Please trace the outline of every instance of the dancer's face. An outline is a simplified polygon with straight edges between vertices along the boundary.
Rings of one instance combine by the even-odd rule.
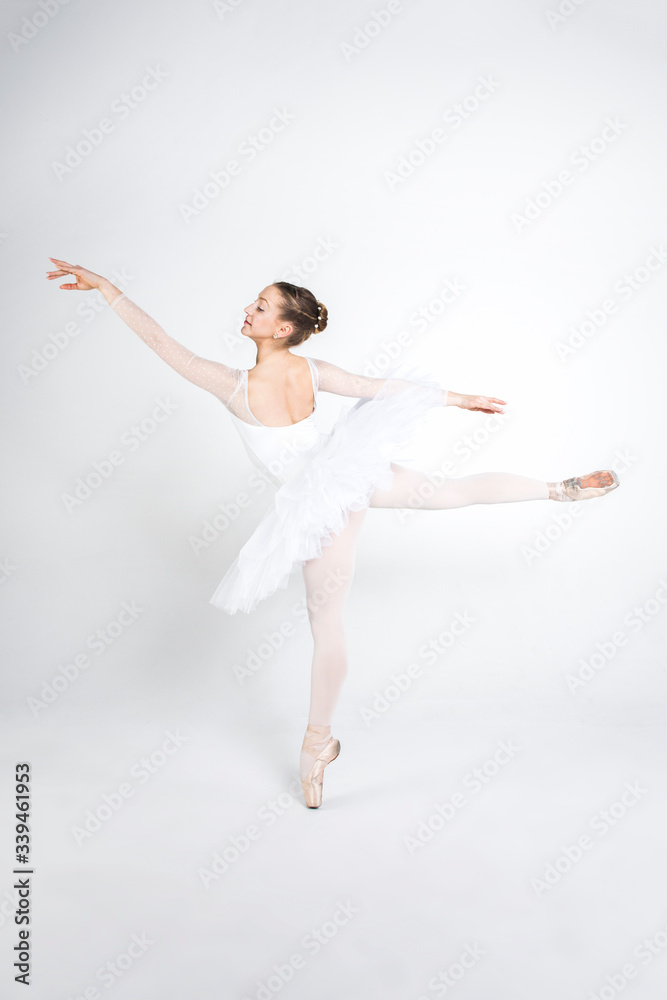
[[[279,338],[288,335],[292,328],[280,318],[281,302],[280,291],[271,285],[264,288],[259,294],[256,300],[245,308],[246,319],[241,328],[242,333],[254,340],[273,338],[274,333],[278,333]]]

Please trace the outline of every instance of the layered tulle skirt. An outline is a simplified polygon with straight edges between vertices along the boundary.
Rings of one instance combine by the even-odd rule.
[[[409,459],[411,446],[429,411],[443,403],[443,389],[431,376],[416,368],[400,365],[387,372],[376,395],[368,399],[361,399],[339,417],[330,433],[324,434],[308,454],[299,472],[276,491],[274,500],[213,594],[210,603],[230,614],[253,611],[261,600],[288,584],[291,573],[307,561],[317,557],[347,525],[350,512],[367,507],[375,489],[389,489],[394,475],[391,464]]]

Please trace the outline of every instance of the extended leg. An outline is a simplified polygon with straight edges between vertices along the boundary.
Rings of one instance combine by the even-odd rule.
[[[547,482],[510,473],[498,472],[481,473],[436,483],[425,473],[393,464],[394,478],[389,490],[376,489],[370,500],[370,507],[428,509],[448,509],[470,505],[548,499],[550,494]]]

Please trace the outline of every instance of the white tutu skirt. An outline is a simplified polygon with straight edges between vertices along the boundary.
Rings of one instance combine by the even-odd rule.
[[[417,368],[401,365],[390,369],[376,397],[360,400],[340,416],[330,433],[321,435],[320,441],[309,453],[301,470],[277,490],[273,502],[227,572],[210,600],[211,604],[230,614],[240,610],[249,613],[266,597],[288,584],[291,572],[322,553],[322,548],[329,545],[348,523],[350,512],[367,507],[375,488],[389,489],[393,478],[391,463],[408,458],[410,445],[432,407],[442,405],[443,389],[437,382]],[[407,379],[412,385],[396,390],[395,378]]]

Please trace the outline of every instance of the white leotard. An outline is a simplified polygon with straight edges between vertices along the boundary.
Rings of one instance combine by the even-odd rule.
[[[162,359],[185,378],[215,395],[228,408],[250,458],[275,485],[279,486],[295,477],[324,436],[316,424],[317,397],[320,390],[361,399],[373,399],[380,390],[385,397],[409,388],[413,385],[409,380],[368,377],[345,371],[332,363],[307,357],[313,385],[314,409],[309,416],[293,424],[275,427],[262,424],[251,412],[247,399],[248,370],[235,368],[197,355],[172,337],[144,310],[122,293],[110,304],[127,325]],[[442,389],[441,405],[446,405],[447,390]]]
[[[249,611],[279,587],[285,587],[293,568],[320,557],[324,548],[345,529],[350,513],[368,505],[375,488],[388,489],[394,477],[394,460],[433,406],[446,406],[448,394],[435,379],[406,365],[397,366],[383,378],[371,378],[346,371],[331,363],[308,357],[313,387],[314,406],[310,415],[296,423],[275,427],[262,424],[251,411],[248,402],[248,371],[202,358],[171,337],[137,305],[121,293],[111,304],[117,313],[157,355],[188,380],[214,394],[228,409],[250,458],[277,487],[274,500],[228,570],[210,601],[226,612]],[[358,398],[358,402],[338,418],[332,431],[323,435],[316,426],[317,397],[320,390]]]
[[[234,422],[251,460],[259,468],[277,485],[282,485],[298,473],[314,448],[320,443],[322,436],[316,421],[318,382],[317,366],[313,359],[307,358],[313,386],[314,408],[310,415],[295,423],[282,426],[270,426],[262,424],[251,412],[248,402],[248,370],[241,370],[235,394],[243,395],[245,413],[253,420],[252,424],[240,417],[230,408]]]

